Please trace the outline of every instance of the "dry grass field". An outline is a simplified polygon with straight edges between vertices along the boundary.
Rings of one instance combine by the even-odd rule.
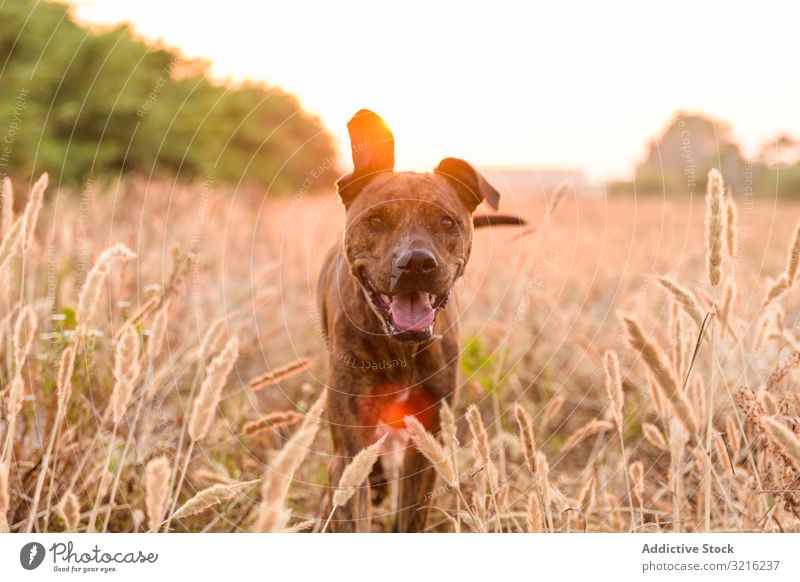
[[[733,193],[738,217],[732,224],[726,198],[721,209],[722,277],[714,288],[708,283],[704,198],[578,198],[567,192],[546,201],[504,199],[502,211],[527,217],[531,227],[485,229],[476,233],[472,258],[451,309],[459,309],[463,347],[460,397],[437,442],[415,433],[416,444],[438,458],[439,486],[432,493],[430,531],[800,531],[800,414],[797,274],[800,245],[795,229],[800,206]],[[341,236],[343,211],[333,194],[274,198],[217,189],[212,182],[188,186],[131,180],[74,193],[51,186],[32,191],[16,183],[13,215],[4,189],[0,259],[0,385],[3,405],[0,420],[0,531],[230,531],[319,529],[331,447],[319,397],[324,394],[326,357],[315,310],[315,282],[324,254]],[[394,508],[391,494],[374,512],[375,529],[386,530]]]

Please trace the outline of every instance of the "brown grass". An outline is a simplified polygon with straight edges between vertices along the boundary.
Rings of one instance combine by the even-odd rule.
[[[463,341],[459,397],[441,413],[441,432],[433,436],[410,420],[409,437],[436,464],[440,479],[432,493],[430,531],[701,531],[800,531],[796,442],[799,296],[789,291],[796,282],[796,204],[767,202],[733,191],[740,210],[732,219],[730,197],[720,204],[721,259],[710,237],[707,254],[702,200],[586,197],[562,194],[547,201],[517,198],[518,209],[535,224],[526,235],[498,228],[476,231],[471,262],[453,297]],[[24,210],[9,212],[13,189],[4,183],[0,204],[0,276],[5,284],[0,292],[0,525],[12,531],[301,531],[325,520],[318,512],[328,484],[327,467],[333,447],[321,416],[310,414],[325,388],[325,352],[315,310],[315,280],[326,249],[340,240],[342,210],[330,196],[256,199],[221,189],[209,198],[205,215],[197,208],[200,187],[130,181],[93,194],[88,216],[78,193],[47,191],[33,228],[24,228]],[[154,458],[167,468],[166,484],[148,492],[147,467]],[[374,512],[375,528],[389,528],[396,498],[391,493]],[[696,349],[698,320],[719,305],[711,331]],[[239,354],[214,363],[235,337]],[[714,288],[709,267],[717,260],[720,280]],[[548,228],[538,228],[551,205]],[[260,481],[261,495],[249,490]]]

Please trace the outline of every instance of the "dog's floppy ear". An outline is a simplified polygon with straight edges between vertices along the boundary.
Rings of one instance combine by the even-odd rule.
[[[352,173],[345,176],[337,182],[338,193],[346,207],[352,199],[376,174],[387,171],[393,171],[394,165],[394,136],[382,118],[370,110],[362,109],[356,113],[347,125],[350,138],[354,169]]]
[[[486,181],[484,177],[465,161],[455,158],[446,158],[439,163],[435,170],[436,173],[448,179],[458,192],[462,200],[470,211],[474,211],[481,202],[485,200],[493,209],[498,210],[500,194]]]

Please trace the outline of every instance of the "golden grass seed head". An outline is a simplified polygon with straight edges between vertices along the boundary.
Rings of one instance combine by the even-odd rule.
[[[14,191],[11,179],[7,176],[5,176],[0,187],[0,211],[2,215],[0,222],[1,233],[5,236],[11,228],[14,222]]]
[[[0,533],[7,533],[10,531],[9,524],[7,520],[7,515],[10,505],[10,496],[8,478],[8,466],[4,463],[0,462]]]
[[[192,404],[192,408],[189,420],[188,430],[190,437],[193,441],[199,441],[207,435],[211,426],[227,379],[238,357],[239,351],[237,338],[231,338],[223,349],[208,365],[206,371],[206,376]]]
[[[15,369],[19,372],[28,356],[34,341],[38,324],[35,312],[30,305],[26,305],[22,310],[17,318],[14,329],[14,355]]]
[[[89,324],[94,316],[103,286],[103,281],[115,263],[119,261],[127,262],[136,258],[136,254],[123,244],[116,244],[102,252],[87,276],[79,296],[78,319],[84,330]]]
[[[722,274],[722,240],[724,217],[723,219],[724,185],[722,175],[717,169],[709,170],[706,200],[706,221],[705,238],[708,279],[711,286],[715,287],[720,283]]]
[[[150,531],[156,531],[164,519],[168,493],[171,470],[171,466],[169,460],[164,456],[160,456],[149,461],[145,469],[144,485],[145,489],[145,504]]]
[[[542,424],[545,426],[549,425],[552,420],[558,415],[566,400],[564,396],[559,394],[552,397],[545,406],[545,407],[542,413]]]
[[[767,434],[771,441],[790,462],[794,466],[795,470],[800,471],[800,438],[784,423],[773,417],[769,416],[764,418]]]
[[[611,350],[605,352],[603,359],[603,364],[606,377],[605,386],[615,423],[621,432],[623,428],[623,417],[624,395],[618,357],[615,351]]]
[[[382,447],[388,436],[387,432],[377,441],[361,450],[343,470],[338,486],[332,497],[333,506],[338,507],[342,506],[348,502],[355,493],[357,488],[361,486],[367,479],[380,455]]]
[[[261,501],[258,517],[252,529],[256,532],[275,532],[284,530],[289,517],[289,512],[285,505],[287,494],[295,472],[307,455],[310,447],[319,429],[326,402],[327,393],[323,393],[307,413],[305,420],[267,467],[262,479],[261,492]]]
[[[477,406],[473,404],[468,409],[466,415],[469,427],[473,440],[473,447],[476,456],[485,467],[489,465],[491,458],[491,450],[487,433],[480,414],[480,411]]]
[[[800,267],[800,222],[799,220],[795,227],[792,239],[789,244],[787,262],[785,269],[786,281],[788,287],[792,287],[797,277],[798,267]]]
[[[440,417],[441,430],[444,444],[448,451],[453,455],[459,450],[459,443],[457,433],[457,424],[452,410],[446,401],[440,402],[440,409],[439,413]]]
[[[643,505],[644,479],[644,467],[641,461],[637,461],[630,464],[629,469],[629,474],[631,478],[632,486],[632,492],[638,504],[641,506]]]
[[[527,529],[529,533],[541,533],[544,529],[544,521],[545,521],[542,509],[542,505],[537,492],[533,491],[528,495],[526,520],[527,524]]]
[[[699,330],[702,326],[704,317],[699,303],[695,295],[690,291],[673,279],[663,276],[657,276],[656,281],[665,289],[666,289],[678,304],[689,316],[696,325]]]
[[[249,481],[224,484],[217,484],[200,491],[178,508],[172,516],[172,519],[180,519],[201,513],[219,504],[232,499],[258,483],[258,479]]]
[[[738,236],[738,210],[730,188],[728,188],[728,194],[725,207],[726,211],[725,233],[726,235],[726,249],[730,258],[736,258],[737,254]]]
[[[63,350],[57,379],[57,396],[59,407],[63,410],[66,406],[70,398],[72,390],[72,378],[74,369],[75,357],[75,351],[74,347],[70,346]]]
[[[2,242],[0,242],[0,273],[1,275],[6,265],[15,254],[19,248],[19,244],[23,233],[23,219],[19,218],[13,224],[9,230],[4,230],[3,235]]]
[[[27,252],[31,246],[34,236],[35,228],[43,203],[45,191],[48,185],[48,173],[43,173],[33,186],[23,216],[23,225],[22,246],[23,252]]]
[[[407,415],[404,419],[404,423],[415,446],[431,463],[438,474],[448,485],[454,488],[458,486],[458,479],[450,458],[434,436],[427,431],[417,418]]]
[[[115,361],[114,372],[115,382],[110,401],[113,423],[118,424],[123,417],[132,396],[135,384],[141,372],[141,341],[136,329],[127,325],[115,347]]]
[[[642,425],[642,430],[645,440],[653,446],[661,450],[666,450],[668,446],[665,438],[660,430],[655,425],[645,422]]]
[[[535,475],[536,466],[535,465],[536,443],[535,439],[532,419],[523,406],[518,401],[514,407],[514,412],[519,434],[519,439],[523,453],[524,458],[532,475]]]
[[[634,316],[624,316],[623,321],[628,331],[628,341],[632,348],[640,354],[645,364],[657,381],[666,399],[670,403],[675,414],[686,427],[692,435],[699,435],[699,428],[692,407],[673,374],[672,369],[665,354],[658,344],[646,336],[639,321]]]
[[[80,504],[78,499],[71,487],[64,495],[56,508],[57,514],[65,522],[65,532],[77,532],[80,521]]]

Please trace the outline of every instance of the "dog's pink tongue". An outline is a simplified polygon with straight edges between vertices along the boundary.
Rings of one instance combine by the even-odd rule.
[[[428,329],[434,321],[435,313],[430,301],[430,294],[423,292],[412,292],[392,296],[390,307],[390,311],[394,324],[401,329],[408,331],[424,331]]]

